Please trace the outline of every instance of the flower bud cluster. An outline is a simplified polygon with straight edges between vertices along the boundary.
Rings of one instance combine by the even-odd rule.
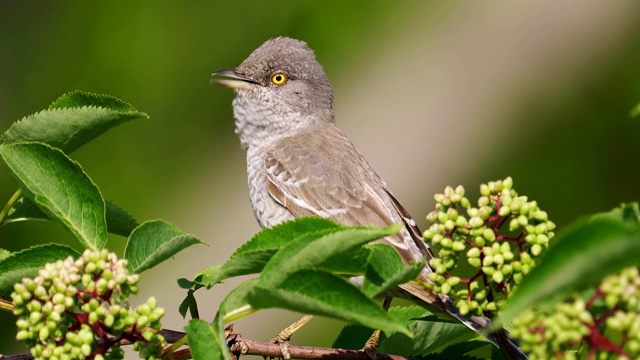
[[[640,358],[640,275],[636,267],[625,269],[618,274],[606,277],[587,302],[576,295],[570,300],[556,304],[553,313],[527,311],[512,321],[513,328],[511,332],[512,336],[519,339],[523,351],[527,352],[532,360],[553,358],[572,359],[580,358],[575,350],[582,342],[587,344],[589,358],[602,359],[619,358],[623,359]]]
[[[509,177],[503,180],[489,182],[480,186],[481,195],[475,208],[465,196],[465,190],[462,186],[445,188],[444,193],[435,195],[436,209],[426,217],[434,224],[424,233],[424,240],[437,249],[435,256],[429,263],[434,271],[429,276],[432,283],[428,285],[435,291],[451,297],[462,314],[488,315],[497,310],[508,294],[514,289],[536,264],[536,260],[546,249],[550,240],[554,235],[555,224],[549,220],[546,212],[540,209],[535,201],[529,201],[526,196],[519,196],[513,188],[513,180]],[[464,268],[470,268],[464,262],[476,269],[474,274],[469,277],[463,277]]]
[[[16,338],[28,345],[34,358],[39,359],[123,359],[123,352],[120,348],[120,341],[125,340],[135,343],[133,346],[151,348],[143,357],[154,360],[159,354],[164,342],[162,336],[155,333],[162,328],[160,322],[165,310],[158,308],[154,297],[132,311],[128,307],[126,302],[128,295],[137,293],[138,276],[129,274],[125,260],[118,260],[116,255],[105,250],[99,251],[86,250],[78,260],[71,258],[46,264],[35,279],[24,278],[21,283],[14,285],[14,291],[11,295],[14,305],[14,314],[19,317],[16,323],[18,330]]]

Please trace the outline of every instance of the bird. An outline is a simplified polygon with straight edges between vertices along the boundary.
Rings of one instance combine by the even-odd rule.
[[[394,247],[406,265],[434,258],[430,246],[423,241],[422,234],[413,218],[392,193],[385,182],[344,133],[335,124],[333,104],[333,89],[322,66],[317,60],[314,52],[305,42],[287,37],[277,37],[268,40],[256,49],[235,69],[213,72],[215,83],[235,90],[235,97],[232,103],[236,132],[247,155],[247,173],[250,203],[255,217],[262,228],[271,227],[286,221],[307,216],[320,216],[348,226],[388,226],[394,224],[404,224],[399,233],[377,241]],[[485,317],[463,317],[448,297],[415,283],[405,283],[390,296],[407,298],[435,313],[454,318],[478,333],[489,324]],[[433,271],[427,262],[419,277],[421,281],[428,282],[428,274]],[[515,358],[527,358],[510,339],[507,345],[514,348]],[[497,340],[494,335],[485,335],[496,344]]]

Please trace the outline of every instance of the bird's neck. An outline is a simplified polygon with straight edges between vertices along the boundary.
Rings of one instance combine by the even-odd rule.
[[[327,121],[313,118],[296,112],[275,112],[269,107],[246,106],[242,97],[237,96],[234,102],[234,112],[236,132],[239,136],[243,148],[247,149],[263,147],[288,137],[292,137],[315,126],[320,122]]]

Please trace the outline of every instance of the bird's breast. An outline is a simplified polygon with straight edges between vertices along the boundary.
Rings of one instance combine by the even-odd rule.
[[[254,214],[261,227],[271,227],[278,224],[296,218],[289,211],[274,200],[269,193],[266,186],[267,174],[264,158],[266,151],[249,147],[247,154],[247,166],[249,195]]]

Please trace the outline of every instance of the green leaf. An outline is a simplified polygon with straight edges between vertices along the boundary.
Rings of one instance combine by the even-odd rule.
[[[137,220],[124,210],[109,200],[105,201],[106,209],[107,232],[126,237],[138,226]],[[48,216],[36,205],[28,198],[23,197],[14,204],[3,221],[2,225],[15,222],[38,220],[50,220]]]
[[[69,256],[77,258],[80,254],[68,246],[57,244],[49,244],[32,247],[12,254],[0,262],[0,292],[3,292],[11,288],[14,284],[19,282],[25,277],[32,278],[36,276],[38,272],[45,264],[68,258]]]
[[[194,295],[194,291],[190,290],[187,293],[187,295],[183,300],[179,306],[179,314],[184,318],[186,317],[187,311],[191,310],[192,315],[193,315],[194,310],[196,314],[198,313],[197,308],[197,300],[196,300]],[[193,316],[191,317],[195,319],[199,318],[199,316]]]
[[[426,261],[415,263],[409,266],[405,266],[399,254],[394,248],[387,244],[373,244],[368,246],[370,250],[370,255],[362,290],[369,297],[374,298],[399,285],[407,282],[416,278],[424,268]]]
[[[261,278],[248,294],[248,299],[252,308],[257,310],[268,308],[283,308],[307,314],[320,315],[356,323],[372,328],[400,332],[410,336],[412,335],[403,324],[390,317],[380,306],[366,296],[356,287],[344,279],[335,275],[321,271],[304,269],[288,275],[282,282],[278,282],[277,286],[263,287]]]
[[[188,247],[202,242],[193,235],[185,233],[177,227],[163,220],[151,220],[142,224],[133,231],[126,245],[124,258],[128,260],[128,269],[134,273],[140,273],[155,266]]]
[[[593,215],[591,216],[591,220],[601,219],[604,218],[622,222],[631,225],[640,225],[640,209],[638,203],[622,203],[621,206],[610,211]]]
[[[400,354],[407,356],[417,356],[441,351],[445,348],[453,344],[464,342],[478,336],[476,333],[460,323],[445,322],[438,319],[434,316],[429,317],[425,317],[429,312],[417,306],[391,308],[389,313],[397,319],[411,323],[409,329],[416,337],[412,339],[407,337],[403,334],[392,334],[384,341],[380,345],[380,351],[387,353]]]
[[[421,359],[426,360],[448,360],[452,359],[463,360],[481,360],[486,359],[485,355],[481,357],[477,355],[479,349],[488,348],[486,352],[491,353],[495,349],[499,349],[488,342],[480,340],[468,341],[453,344],[445,349],[441,352],[428,354],[427,356],[422,356]]]
[[[273,256],[264,268],[260,277],[260,286],[265,287],[275,286],[286,280],[289,275],[301,269],[315,268],[337,255],[348,251],[371,241],[385,237],[396,233],[401,229],[401,225],[393,225],[385,228],[361,227],[343,227],[324,230],[304,235],[285,246]]]
[[[108,232],[114,234],[124,237],[129,237],[135,228],[139,226],[137,220],[131,215],[113,202],[106,200],[106,219]]]
[[[344,349],[357,350],[362,349],[367,340],[370,338],[374,330],[365,326],[354,324],[348,324],[342,328],[342,329],[333,343],[331,347],[335,349]],[[384,332],[380,337],[380,345],[385,340]]]
[[[281,247],[288,244],[303,235],[331,229],[337,229],[342,227],[329,220],[315,217],[306,217],[297,219],[280,224],[271,228],[264,229],[253,237],[252,239],[238,248],[224,264],[211,267],[199,272],[196,276],[194,280],[208,287],[232,277],[262,272],[264,266]]]
[[[105,245],[107,238],[107,230],[105,216],[105,203],[97,187],[84,172],[79,164],[70,159],[61,151],[48,145],[40,143],[22,143],[9,145],[0,145],[0,154],[6,163],[12,176],[18,183],[27,196],[50,218],[55,219],[74,235],[82,244],[86,248],[95,250],[100,249]]]
[[[228,323],[235,320],[250,314],[254,312],[253,308],[251,308],[248,298],[250,293],[257,283],[257,279],[251,279],[242,283],[230,292],[229,292],[220,305],[219,311],[222,316],[225,323]]]
[[[87,106],[92,106],[105,108],[124,113],[136,112],[136,110],[129,104],[110,95],[97,94],[79,91],[73,91],[63,95],[54,101],[48,108],[49,110],[53,109],[72,108]]]
[[[218,314],[217,313],[212,326],[202,320],[196,319],[191,319],[185,329],[191,354],[194,360],[205,360],[228,359],[230,358],[223,326]]]
[[[0,249],[0,261],[1,261],[11,256],[11,252],[5,249]]]
[[[43,142],[69,153],[75,150],[113,127],[132,119],[149,117],[144,113],[138,112],[129,105],[113,97],[80,92],[74,92],[62,96],[57,100],[46,110],[28,116],[14,123],[2,136],[2,141],[6,144],[12,144],[24,142]]]
[[[542,260],[523,280],[519,287],[508,300],[506,306],[501,313],[500,318],[493,322],[495,327],[500,325],[534,305],[539,306],[551,304],[576,292],[599,283],[604,276],[615,273],[626,267],[640,264],[640,227],[611,217],[598,216],[592,219],[584,219],[557,235],[553,245]]]

